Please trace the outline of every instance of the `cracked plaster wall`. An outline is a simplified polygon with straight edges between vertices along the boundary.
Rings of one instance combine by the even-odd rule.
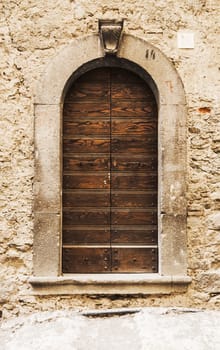
[[[220,68],[219,55],[220,51],[218,43],[219,35],[220,6],[217,0],[198,1],[194,0],[157,0],[129,0],[120,2],[112,0],[77,0],[73,1],[31,0],[14,1],[2,0],[0,6],[0,72],[1,76],[0,93],[0,165],[1,169],[0,184],[1,189],[0,196],[0,304],[5,317],[40,310],[49,310],[66,308],[140,306],[172,306],[218,308],[220,304],[219,258],[220,254],[220,219],[219,215],[220,197],[219,154],[220,150],[219,105],[219,76]],[[66,296],[52,297],[34,296],[28,279],[32,272],[33,217],[32,211],[34,166],[33,155],[33,93],[38,80],[51,58],[73,39],[82,35],[97,32],[97,22],[99,18],[125,18],[125,31],[148,41],[159,48],[173,63],[182,79],[185,89],[188,108],[187,126],[188,140],[187,196],[188,200],[188,262],[189,274],[193,279],[187,293],[163,296],[106,297]],[[177,33],[180,29],[195,32],[195,49],[177,49]]]

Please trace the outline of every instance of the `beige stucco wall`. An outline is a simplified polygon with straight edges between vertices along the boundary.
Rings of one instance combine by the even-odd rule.
[[[0,206],[1,213],[0,222],[0,261],[1,265],[0,276],[0,301],[5,317],[14,314],[30,312],[34,310],[48,310],[63,308],[139,306],[187,306],[211,308],[218,308],[220,304],[219,295],[220,291],[219,270],[220,215],[219,142],[219,66],[218,25],[220,17],[218,0],[199,1],[195,0],[127,1],[100,0],[96,1],[84,0],[75,1],[25,0],[18,4],[7,0],[3,0],[0,5],[1,21],[0,34],[1,66],[0,107],[0,143],[1,181]],[[97,32],[99,18],[125,18],[125,32],[146,40],[157,47],[172,61],[184,84],[188,108],[187,125],[187,142],[188,160],[187,174],[188,224],[187,228],[188,240],[188,271],[193,280],[186,293],[158,296],[111,297],[65,296],[35,296],[28,280],[32,273],[33,261],[33,217],[34,137],[34,92],[41,76],[54,56],[75,38]],[[177,45],[177,33],[181,30],[193,32],[195,37],[195,49],[180,49]]]

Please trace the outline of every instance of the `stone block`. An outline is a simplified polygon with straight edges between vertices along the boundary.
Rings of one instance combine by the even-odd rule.
[[[206,271],[208,272],[203,272],[197,277],[198,289],[201,291],[211,294],[220,294],[220,272],[218,271]]]
[[[218,212],[214,213],[216,214],[211,214],[208,218],[208,224],[210,229],[216,230],[220,230],[220,213]]]
[[[185,215],[180,215],[175,217],[174,220],[174,215],[170,215],[162,214],[161,219],[163,229],[159,237],[160,245],[161,262],[161,266],[160,267],[162,275],[170,274],[171,275],[183,275],[186,273],[187,259],[187,251],[186,247],[187,243],[186,236],[186,219]]]
[[[35,170],[34,193],[35,198],[34,205],[35,212],[60,212],[60,208],[61,202],[60,198],[61,192],[61,149],[60,145],[61,125],[61,109],[60,105],[36,105],[35,108]]]
[[[35,234],[34,247],[33,260],[34,258],[34,275],[43,276],[58,276],[60,273],[60,261],[61,255],[60,236],[61,220],[60,215],[56,214],[46,213],[35,213],[34,222],[34,230]]]

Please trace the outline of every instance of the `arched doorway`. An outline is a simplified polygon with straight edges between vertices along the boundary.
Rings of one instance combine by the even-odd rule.
[[[158,258],[158,273],[122,274],[124,273],[92,274],[81,273],[75,274],[63,273],[62,266],[62,135],[63,105],[66,94],[73,82],[84,73],[98,66],[106,66],[107,61],[102,50],[99,35],[95,34],[75,39],[52,58],[39,82],[38,86],[35,92],[35,167],[34,190],[34,235],[33,258],[33,275],[30,282],[38,292],[54,294],[118,294],[133,294],[140,293],[151,294],[176,293],[176,291],[185,291],[191,279],[187,274],[187,242],[186,219],[187,215],[186,198],[186,148],[187,115],[185,94],[181,78],[170,60],[156,47],[144,40],[127,34],[123,35],[118,53],[115,59],[123,61],[121,67],[135,72],[146,81],[155,95],[158,107],[158,245],[159,249]],[[135,65],[136,69],[131,68],[130,63]],[[137,68],[142,69],[140,74]]]
[[[157,131],[158,127],[157,106],[153,92],[146,82],[133,72],[117,67],[103,67],[91,70],[81,76],[70,85],[64,101],[63,118],[63,233],[63,252],[62,267],[63,273],[115,273],[158,272],[158,230],[157,197],[158,181],[157,168],[158,160]]]

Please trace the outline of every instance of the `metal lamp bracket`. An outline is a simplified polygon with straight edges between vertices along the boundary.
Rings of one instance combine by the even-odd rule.
[[[99,32],[101,40],[105,54],[110,55],[116,55],[119,48],[120,42],[122,36],[123,24],[124,20],[99,20]]]

